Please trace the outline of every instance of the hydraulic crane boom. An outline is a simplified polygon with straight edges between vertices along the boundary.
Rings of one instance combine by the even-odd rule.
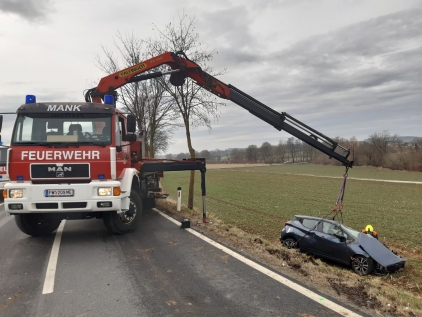
[[[103,95],[116,95],[115,90],[126,84],[130,83],[159,77],[170,74],[170,81],[174,86],[179,86],[183,85],[185,78],[188,77],[195,81],[198,85],[221,98],[230,100],[247,110],[252,114],[271,125],[278,130],[283,130],[340,162],[347,167],[352,167],[353,161],[348,160],[350,151],[325,135],[315,130],[284,112],[280,113],[260,102],[232,85],[227,85],[202,70],[200,66],[188,59],[183,52],[167,52],[155,57],[147,60],[102,78],[100,82],[96,88],[89,89],[85,96],[86,101],[101,102]],[[164,72],[156,72],[139,75],[163,64],[170,66],[171,70]]]

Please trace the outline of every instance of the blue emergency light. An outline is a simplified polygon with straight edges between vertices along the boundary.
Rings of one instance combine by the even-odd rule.
[[[36,103],[36,96],[34,95],[26,95],[25,102],[26,100],[26,104],[35,103]]]
[[[104,104],[107,104],[114,105],[114,96],[112,95],[105,95],[104,98]]]
[[[103,174],[98,174],[98,178],[100,179],[104,179],[105,177],[105,175]]]
[[[24,180],[24,177],[22,175],[18,175],[17,178],[17,180]]]

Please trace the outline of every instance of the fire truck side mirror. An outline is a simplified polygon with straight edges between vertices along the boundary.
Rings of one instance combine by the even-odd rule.
[[[130,114],[127,117],[127,132],[131,133],[135,133],[136,131],[136,119],[134,115]]]

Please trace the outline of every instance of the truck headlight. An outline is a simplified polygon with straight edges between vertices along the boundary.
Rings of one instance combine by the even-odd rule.
[[[23,198],[23,189],[10,189],[9,192],[9,198]]]
[[[112,196],[113,194],[113,188],[111,187],[99,187],[97,193],[98,191],[98,196]]]

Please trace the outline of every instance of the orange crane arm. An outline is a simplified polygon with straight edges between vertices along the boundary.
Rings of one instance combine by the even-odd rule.
[[[201,70],[200,66],[186,58],[179,56],[179,54],[184,54],[180,52],[176,53],[170,52],[166,52],[162,54],[144,61],[122,70],[120,70],[101,79],[97,87],[89,90],[86,99],[89,101],[101,103],[103,96],[107,94],[115,95],[115,90],[129,83],[153,78],[165,75],[170,74],[176,78],[189,77],[194,80],[197,84],[225,99],[229,99],[230,93],[230,89],[224,84]],[[159,72],[140,76],[138,75],[165,64],[167,65],[174,71],[163,72]]]
[[[334,158],[342,163],[347,167],[352,167],[353,162],[347,159],[350,153],[348,149],[340,145],[335,141],[284,112],[279,112],[267,106],[234,86],[223,83],[201,69],[201,67],[194,62],[188,59],[186,55],[182,52],[167,52],[102,78],[97,87],[89,90],[85,96],[87,102],[101,102],[103,95],[116,95],[115,90],[126,84],[158,77],[170,74],[170,81],[174,86],[179,86],[183,85],[185,78],[189,77],[200,86],[221,98],[230,100],[247,110],[252,114],[271,125],[278,130],[283,130],[326,154],[331,158]],[[141,75],[143,73],[164,64],[170,66],[171,70],[164,72],[158,72]]]

